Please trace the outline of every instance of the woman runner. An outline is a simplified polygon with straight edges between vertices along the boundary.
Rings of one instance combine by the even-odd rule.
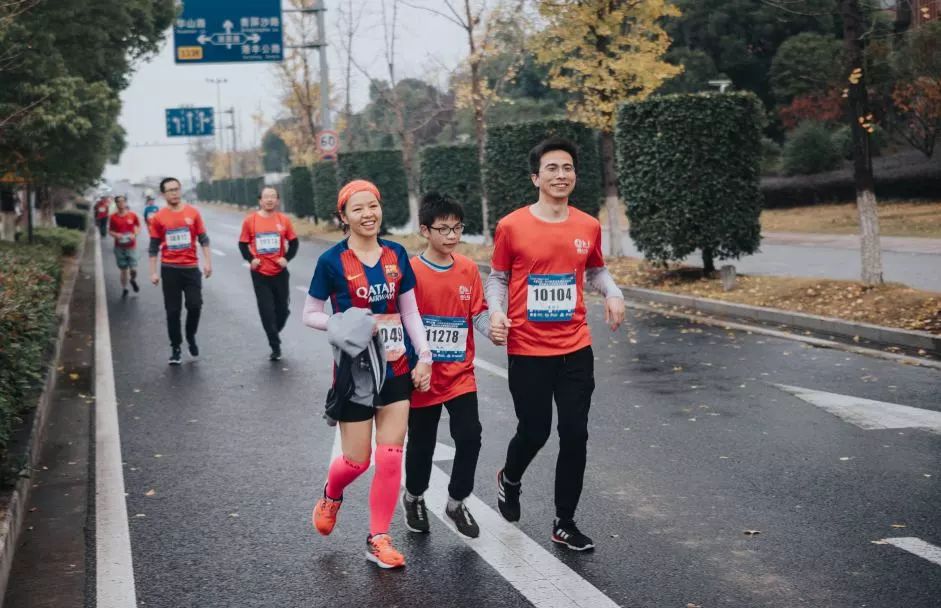
[[[432,356],[418,309],[414,289],[416,281],[407,253],[401,245],[378,238],[382,217],[379,192],[375,185],[365,180],[355,180],[345,185],[338,194],[337,214],[350,236],[320,255],[310,287],[303,317],[305,325],[326,331],[330,317],[324,312],[326,300],[330,300],[335,317],[352,308],[368,309],[372,314],[364,318],[382,337],[387,362],[385,380],[373,407],[349,403],[339,417],[342,452],[330,465],[322,497],[313,510],[313,524],[322,535],[329,535],[334,528],[344,489],[369,468],[374,420],[376,437],[375,472],[369,496],[370,524],[366,557],[383,569],[405,566],[405,558],[393,546],[389,528],[397,502],[401,478],[404,439],[408,422],[411,387],[423,392],[430,387]]]

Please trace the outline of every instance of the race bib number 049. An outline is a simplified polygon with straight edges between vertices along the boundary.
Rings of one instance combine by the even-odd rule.
[[[426,315],[422,317],[434,362],[459,362],[466,360],[468,334],[469,330],[466,318]]]
[[[405,354],[404,330],[400,314],[395,313],[390,314],[379,314],[375,315],[377,328],[377,333],[381,340],[384,346],[387,362],[395,362]]]
[[[280,234],[275,232],[256,233],[255,240],[255,247],[257,254],[263,255],[266,254],[274,254],[279,252],[281,243]]]
[[[528,279],[527,314],[529,320],[535,322],[562,322],[571,320],[576,306],[576,282],[575,273],[560,274],[530,275]]]
[[[190,248],[192,245],[191,234],[189,227],[180,227],[182,228],[171,229],[166,232],[166,244],[168,249],[173,250],[182,250]]]

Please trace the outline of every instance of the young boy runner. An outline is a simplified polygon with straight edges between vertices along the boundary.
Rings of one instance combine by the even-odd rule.
[[[152,194],[147,194],[145,198],[145,205],[143,213],[144,217],[144,222],[149,225],[150,220],[151,216],[160,210]]]
[[[109,225],[109,232],[114,239],[116,262],[120,272],[120,280],[122,287],[122,299],[128,296],[127,282],[129,277],[131,286],[135,293],[139,292],[139,287],[136,281],[138,260],[136,248],[136,237],[141,228],[141,223],[137,215],[128,209],[126,198],[124,195],[116,197],[117,213],[110,216]]]
[[[109,197],[101,197],[94,207],[95,215],[95,220],[98,226],[101,237],[106,237],[108,233],[108,219],[110,211],[110,201]]]
[[[289,217],[275,210],[279,203],[279,194],[275,188],[269,186],[264,188],[259,196],[259,210],[250,214],[244,219],[238,246],[243,257],[250,265],[252,282],[262,323],[271,351],[269,357],[270,361],[278,361],[282,358],[279,333],[283,328],[290,313],[289,302],[290,289],[287,265],[296,255],[299,243]]]
[[[569,205],[569,197],[576,184],[577,148],[571,141],[555,138],[541,142],[530,153],[531,178],[539,193],[538,201],[508,214],[497,223],[492,261],[486,292],[493,327],[508,327],[508,382],[518,420],[516,433],[508,447],[505,466],[497,474],[498,508],[507,521],[520,520],[520,493],[522,476],[551,433],[553,398],[557,406],[560,447],[555,476],[555,518],[550,539],[573,550],[593,549],[593,541],[576,527],[574,517],[582,489],[587,452],[588,414],[594,385],[592,352],[583,291],[585,283],[605,295],[605,320],[613,332],[624,321],[624,297],[606,270],[601,250],[601,228],[597,219]],[[508,309],[503,313],[504,300],[509,292]]]
[[[419,212],[420,232],[429,241],[425,251],[410,260],[416,276],[416,297],[433,355],[434,369],[430,390],[423,393],[413,392],[408,424],[408,441],[405,458],[406,486],[402,498],[406,527],[413,532],[429,532],[429,522],[423,494],[428,488],[442,407],[447,408],[450,418],[450,431],[455,443],[455,456],[448,490],[449,496],[445,512],[461,534],[473,538],[479,536],[479,527],[463,501],[471,494],[481,442],[481,431],[474,373],[474,327],[498,344],[505,344],[506,328],[497,327],[492,337],[489,317],[483,297],[483,286],[477,265],[467,257],[454,253],[464,229],[462,206],[452,198],[429,192],[423,198]]]
[[[168,204],[153,216],[149,226],[150,236],[150,263],[151,281],[155,286],[163,279],[163,291],[171,350],[169,365],[181,365],[181,316],[184,294],[187,313],[186,322],[186,337],[190,353],[194,358],[200,354],[195,339],[202,307],[202,279],[199,269],[196,242],[202,247],[204,262],[203,276],[208,279],[212,273],[211,254],[208,235],[200,213],[194,208],[182,202],[180,182],[174,178],[165,178],[160,183],[160,190]],[[158,255],[161,265],[159,276],[157,272]]]

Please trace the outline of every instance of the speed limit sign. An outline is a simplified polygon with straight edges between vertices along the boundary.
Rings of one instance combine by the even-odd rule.
[[[338,152],[339,142],[338,132],[331,130],[326,130],[318,132],[317,136],[317,144],[321,155],[334,155]]]

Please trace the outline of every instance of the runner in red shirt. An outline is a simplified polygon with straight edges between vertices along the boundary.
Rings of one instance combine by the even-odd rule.
[[[105,196],[100,198],[96,204],[94,209],[95,213],[95,220],[98,225],[101,237],[106,237],[108,233],[108,221],[110,206],[110,197]]]
[[[577,551],[593,549],[593,541],[575,526],[574,515],[582,490],[587,451],[588,413],[594,388],[593,355],[584,299],[584,283],[605,295],[605,319],[613,332],[624,321],[624,297],[605,268],[601,248],[601,226],[596,219],[569,205],[569,198],[576,184],[577,148],[571,141],[555,138],[540,143],[530,153],[531,180],[539,192],[538,202],[515,211],[500,220],[496,228],[491,273],[487,280],[486,293],[493,327],[508,327],[508,382],[518,420],[517,432],[509,444],[505,466],[497,474],[499,510],[505,519],[516,522],[520,517],[520,489],[522,476],[551,433],[553,398],[557,406],[560,449],[556,468],[555,491],[556,518],[553,524],[552,541]],[[510,300],[505,314],[503,306],[508,292]]]
[[[181,316],[184,294],[187,313],[186,324],[186,337],[190,353],[194,358],[200,354],[195,340],[202,304],[202,278],[200,274],[197,255],[197,242],[201,245],[204,261],[203,276],[208,279],[212,273],[211,253],[209,245],[209,238],[200,213],[193,207],[181,202],[181,184],[177,179],[167,177],[160,182],[160,190],[168,205],[153,215],[149,225],[150,237],[150,261],[151,281],[155,286],[163,279],[163,291],[171,348],[170,365],[179,365],[181,361]],[[157,273],[158,256],[161,264],[160,274]]]
[[[448,491],[449,497],[445,512],[460,533],[472,538],[479,536],[479,527],[463,501],[472,493],[481,441],[481,430],[474,372],[474,327],[499,344],[505,344],[506,328],[495,328],[497,336],[491,336],[490,320],[484,300],[482,283],[477,265],[470,259],[454,252],[464,230],[462,206],[451,197],[429,192],[423,198],[419,212],[420,232],[429,241],[425,251],[410,260],[416,276],[416,297],[434,360],[431,387],[427,392],[413,394],[409,416],[408,444],[405,458],[406,481],[402,501],[407,529],[416,532],[429,532],[429,519],[423,496],[429,484],[440,416],[444,406],[449,413],[451,435],[455,443],[455,454]]]
[[[271,350],[270,361],[278,361],[282,358],[279,333],[283,328],[290,313],[289,302],[290,292],[288,262],[294,258],[298,249],[298,240],[289,217],[276,210],[280,202],[278,192],[273,186],[264,187],[259,197],[259,210],[250,214],[244,219],[238,246],[243,257],[250,265],[252,282],[261,319]]]
[[[130,274],[130,283],[135,293],[139,292],[139,286],[136,280],[138,260],[136,248],[136,237],[141,229],[141,223],[137,215],[128,209],[126,197],[122,195],[115,197],[117,212],[109,217],[109,232],[114,239],[116,262],[120,272],[120,279],[122,287],[122,299],[128,296],[127,282]]]

